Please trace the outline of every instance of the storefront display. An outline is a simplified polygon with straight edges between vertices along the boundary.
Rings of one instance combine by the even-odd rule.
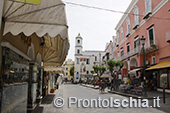
[[[4,83],[10,83],[23,82],[27,82],[29,77],[28,78],[29,73],[28,75],[29,71],[29,61],[16,53],[8,48],[3,48],[3,79]]]

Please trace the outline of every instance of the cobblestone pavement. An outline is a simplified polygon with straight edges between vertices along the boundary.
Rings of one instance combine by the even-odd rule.
[[[108,99],[111,97],[113,97],[113,99],[118,99],[123,100],[121,99],[126,99],[127,97],[122,96],[115,94],[105,93],[103,94],[99,93],[99,90],[96,90],[91,88],[85,87],[79,85],[67,84],[63,84],[65,85],[61,85],[59,89],[55,91],[55,95],[54,99],[58,97],[63,97],[65,101],[65,105],[61,108],[56,108],[53,103],[53,101],[51,101],[51,104],[47,103],[44,103],[40,104],[39,108],[41,108],[41,111],[38,111],[37,109],[36,113],[166,113],[158,109],[152,108],[121,108],[123,107],[117,108],[86,108],[80,107],[79,109],[76,105],[72,105],[70,109],[68,106],[68,98],[71,97],[75,97],[79,99],[96,99],[99,97],[101,97],[103,99]]]

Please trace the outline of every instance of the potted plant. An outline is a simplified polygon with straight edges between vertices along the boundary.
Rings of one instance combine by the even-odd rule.
[[[51,88],[50,93],[54,93],[55,89],[56,88]]]

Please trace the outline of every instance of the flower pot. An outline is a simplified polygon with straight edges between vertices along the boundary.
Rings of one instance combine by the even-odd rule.
[[[50,93],[54,93],[55,90],[50,90]]]

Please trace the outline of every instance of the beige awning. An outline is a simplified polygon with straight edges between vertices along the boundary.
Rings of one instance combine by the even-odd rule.
[[[41,0],[41,4],[39,5],[31,4],[20,2],[13,1],[9,0],[5,0],[3,15],[4,19],[5,17],[5,22],[4,35],[10,32],[14,35],[17,35],[21,33],[22,32],[27,36],[29,36],[35,33],[40,37],[45,36],[43,35],[47,34],[51,37],[55,37],[58,35],[60,35],[63,39],[68,38],[67,30],[68,28],[66,19],[65,8],[65,4],[60,0]]]
[[[135,73],[143,68],[136,68],[138,69],[134,69],[128,72],[129,73]]]
[[[48,66],[50,67],[46,67],[45,66],[44,71],[54,72],[59,73],[63,73],[64,71],[62,67],[52,67]]]
[[[5,19],[4,35],[10,32],[11,33],[15,36],[23,32],[26,36],[30,36],[35,33],[38,37],[44,37],[44,38],[48,37],[46,41],[51,40],[48,42],[44,44],[46,44],[43,49],[43,62],[45,67],[52,66],[58,67],[61,66],[65,59],[68,52],[69,46],[68,33],[68,29],[65,10],[65,4],[61,1],[63,0],[41,0],[41,4],[40,5],[30,4],[22,2],[18,2],[10,0],[5,0],[3,13],[4,21]]]

